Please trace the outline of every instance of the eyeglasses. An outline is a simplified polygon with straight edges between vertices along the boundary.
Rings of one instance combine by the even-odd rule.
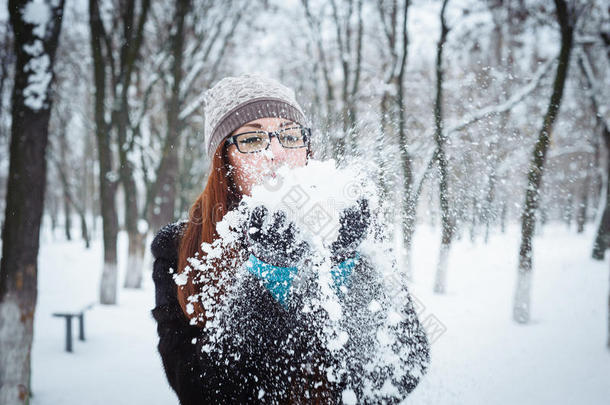
[[[268,149],[272,137],[276,136],[281,145],[285,148],[293,149],[309,147],[311,132],[310,128],[299,126],[284,128],[277,131],[266,131],[260,130],[242,133],[230,136],[225,143],[228,145],[235,144],[238,150],[242,153],[256,153]]]

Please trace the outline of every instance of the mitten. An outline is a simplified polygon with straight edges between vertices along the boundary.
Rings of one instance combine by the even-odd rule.
[[[355,256],[359,244],[364,240],[371,221],[371,216],[367,199],[361,197],[354,206],[349,207],[342,212],[340,216],[340,225],[337,239],[330,245],[331,259],[332,264],[335,265]]]
[[[309,250],[309,245],[304,241],[296,241],[297,232],[296,226],[293,221],[288,221],[285,212],[281,211],[274,212],[269,218],[269,212],[267,208],[263,206],[257,206],[250,215],[248,225],[245,230],[249,252],[265,263],[278,267],[290,267],[297,263]]]
[[[246,231],[246,239],[250,255],[245,265],[246,269],[263,281],[266,288],[276,300],[285,307],[293,279],[299,271],[296,265],[310,250],[306,241],[297,241],[295,224],[291,221],[287,221],[286,215],[283,211],[276,212],[269,218],[269,211],[263,206],[258,206],[251,213]],[[267,218],[269,223],[264,223]]]

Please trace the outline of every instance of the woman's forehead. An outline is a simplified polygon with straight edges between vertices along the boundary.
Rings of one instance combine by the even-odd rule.
[[[259,129],[278,128],[295,123],[288,119],[283,118],[279,117],[266,117],[250,121],[242,125],[238,130],[242,128],[255,128]]]

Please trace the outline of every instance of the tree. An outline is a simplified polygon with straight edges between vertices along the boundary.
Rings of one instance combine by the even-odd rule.
[[[158,228],[166,223],[174,220],[179,170],[178,163],[178,155],[181,133],[185,122],[179,116],[182,105],[181,90],[183,75],[183,68],[185,33],[185,18],[191,7],[190,1],[186,0],[175,1],[175,9],[174,16],[175,28],[170,38],[171,48],[171,93],[168,104],[167,113],[167,131],[159,165],[151,191],[157,202],[156,210],[151,209],[149,214],[154,228]]]
[[[362,54],[363,21],[362,14],[362,0],[357,0],[357,21],[356,26],[352,27],[352,17],[354,6],[354,0],[348,0],[346,6],[347,11],[343,19],[339,14],[336,0],[331,0],[332,13],[335,26],[337,43],[342,74],[342,109],[341,113],[342,121],[342,137],[337,140],[337,154],[339,162],[344,159],[346,151],[353,155],[356,149],[354,145],[355,138],[353,133],[356,129],[356,97],[359,89],[361,68]],[[355,45],[352,45],[352,37],[354,28],[356,30]]]
[[[325,4],[320,7],[320,17],[316,17],[308,0],[301,1],[318,54],[325,84],[327,112],[326,117],[326,130],[337,130],[340,135],[333,140],[333,157],[340,163],[344,162],[347,154],[354,154],[356,150],[354,133],[357,129],[357,97],[361,82],[362,52],[364,25],[362,13],[363,4],[362,0],[357,0],[354,8],[354,0],[344,0],[338,5],[336,0],[330,2],[332,18],[330,22],[335,33],[336,46],[338,54],[333,56],[322,38],[323,21]],[[340,88],[341,102],[340,112],[335,105],[335,85],[333,79],[333,73],[335,69],[341,72]],[[356,19],[352,18],[355,9]],[[344,14],[339,10],[345,10]]]
[[[596,119],[596,124],[597,128],[600,133],[607,152],[610,151],[610,128],[601,111],[601,107],[595,87],[595,80],[590,56],[584,50],[580,52],[578,59],[578,64],[587,84],[590,94],[591,106]],[[592,253],[592,257],[597,260],[603,260],[605,256],[605,252],[610,246],[610,159],[608,159],[606,165],[606,193],[604,201],[602,217],[597,230]]]
[[[98,0],[89,0],[90,37],[93,60],[93,76],[95,88],[94,114],[96,135],[98,151],[100,199],[103,227],[103,237],[104,259],[100,289],[100,304],[116,304],[117,268],[117,250],[116,246],[118,230],[118,219],[116,209],[115,196],[117,184],[117,175],[113,171],[112,164],[111,135],[110,126],[106,120],[106,67],[104,59],[104,40],[106,36],[104,27],[101,19]],[[108,47],[105,52],[109,52]]]
[[[65,216],[69,217],[71,211],[69,207],[74,208],[79,216],[81,232],[81,236],[84,242],[86,248],[90,248],[90,238],[89,231],[86,219],[86,211],[85,207],[86,195],[83,195],[86,188],[81,185],[81,189],[80,198],[77,198],[77,194],[73,191],[68,174],[72,166],[68,155],[67,124],[65,115],[68,111],[55,111],[54,115],[59,123],[56,128],[58,145],[47,153],[49,160],[52,161],[59,177],[62,189]],[[71,225],[70,219],[66,218],[66,239],[71,240],[68,236]],[[83,176],[82,180],[86,180],[86,166],[84,166],[85,172],[80,174]],[[57,152],[53,149],[60,149]],[[84,137],[89,137],[86,133]]]
[[[129,240],[125,288],[139,288],[142,280],[142,258],[144,254],[144,235],[138,228],[138,214],[137,191],[134,172],[134,162],[128,157],[134,146],[134,137],[130,117],[129,94],[138,69],[137,62],[144,36],[144,30],[150,6],[150,0],[141,0],[137,9],[135,0],[117,3],[112,16],[112,25],[121,28],[110,32],[104,26],[104,22],[99,13],[99,4],[96,0],[90,2],[92,48],[93,52],[96,92],[96,104],[100,106],[100,114],[106,109],[105,105],[113,106],[110,112],[110,122],[106,122],[105,114],[99,117],[100,123],[96,125],[98,134],[102,135],[99,128],[106,128],[106,135],[102,143],[111,144],[110,139],[112,132],[116,133],[119,166],[117,176],[123,189],[125,212],[124,221]],[[104,265],[101,287],[101,302],[107,304],[116,304],[117,271],[116,262],[116,233],[111,225],[108,229],[109,233],[105,238],[105,251],[108,238],[108,249],[115,250],[114,254],[108,251],[109,263]],[[106,152],[100,151],[100,169],[102,156],[108,153],[105,173],[111,173],[112,163],[111,150],[105,145]],[[101,91],[100,86],[105,87],[108,73],[111,92]],[[115,204],[102,192],[106,207]],[[105,187],[106,192],[117,185],[113,184]],[[119,222],[108,217],[108,222]],[[100,178],[100,182],[109,180]],[[98,112],[96,107],[96,123]]]
[[[13,69],[15,57],[13,50],[13,40],[12,29],[8,17],[0,23],[0,60],[0,160],[4,162],[9,162],[10,122],[10,108],[11,88],[10,86],[13,75]],[[5,171],[0,171],[0,228],[2,228],[6,197],[5,193],[8,173]]]
[[[48,140],[48,126],[53,98],[50,88],[53,78],[53,64],[60,32],[64,1],[53,2],[9,0],[10,18],[14,34],[15,78],[12,96],[12,121],[9,172],[4,225],[2,231],[2,258],[0,262],[0,404],[26,404],[31,396],[30,379],[30,357],[33,335],[33,324],[37,295],[37,262],[39,246],[39,235],[45,190],[46,168],[45,154]]]
[[[142,259],[144,255],[144,244],[145,234],[138,229],[138,207],[137,198],[138,194],[134,174],[134,163],[129,159],[128,154],[133,148],[133,132],[129,139],[128,134],[130,127],[130,108],[128,97],[137,68],[137,61],[144,35],[144,30],[150,6],[150,0],[142,0],[140,4],[140,15],[135,12],[136,0],[129,0],[120,3],[118,8],[122,31],[119,38],[120,48],[118,69],[110,69],[113,74],[112,81],[117,89],[113,94],[114,98],[112,116],[112,125],[116,130],[118,146],[119,164],[119,177],[124,192],[125,214],[124,221],[128,236],[128,257],[124,287],[129,288],[140,288],[142,279]],[[112,55],[113,49],[107,49],[105,64],[113,64],[115,59]],[[115,71],[118,76],[113,76]]]
[[[151,10],[154,27],[161,30],[169,24],[173,27],[166,38],[157,38],[158,43],[148,43],[147,53],[153,55],[154,62],[143,67],[149,70],[142,72],[149,77],[141,86],[144,99],[140,121],[132,125],[139,132],[140,122],[145,122],[150,133],[147,137],[149,144],[140,143],[142,160],[141,165],[146,192],[141,218],[146,220],[152,229],[157,229],[189,210],[194,190],[198,195],[206,176],[208,159],[202,157],[201,133],[193,130],[202,124],[201,108],[205,92],[221,75],[231,71],[235,37],[240,27],[247,27],[253,23],[243,24],[242,20],[245,15],[258,13],[259,2],[250,2],[239,0],[218,4],[211,2],[176,2],[169,7],[156,3]],[[164,110],[165,114],[155,114],[159,110]]]
[[[405,249],[404,260],[406,264],[406,272],[407,278],[412,278],[411,262],[412,240],[415,228],[416,210],[419,194],[414,184],[413,169],[413,160],[409,152],[405,124],[405,103],[404,90],[409,41],[407,25],[410,0],[404,0],[400,8],[396,0],[392,1],[388,13],[385,2],[379,0],[378,9],[390,56],[390,62],[386,68],[385,89],[381,98],[380,108],[381,128],[377,142],[380,162],[380,173],[381,189],[384,197],[389,195],[390,189],[386,176],[386,167],[383,147],[384,141],[391,133],[391,127],[390,122],[398,121],[398,137],[404,182],[401,202],[402,220],[402,232]],[[389,90],[390,85],[394,86],[394,97]],[[400,30],[397,22],[400,16]]]
[[[323,114],[324,120],[323,127],[327,130],[331,129],[334,125],[335,117],[338,114],[335,105],[335,93],[333,81],[331,77],[331,68],[330,57],[327,53],[322,36],[322,23],[324,8],[321,8],[319,17],[314,15],[310,5],[309,0],[301,0],[309,30],[312,36],[317,52],[314,59],[318,62],[314,66],[316,71],[321,70],[324,86],[324,100],[325,110]],[[320,100],[323,98],[316,93],[316,99]]]
[[[557,16],[561,31],[561,47],[558,59],[558,64],[553,85],[553,89],[548,107],[534,149],[530,165],[524,206],[521,218],[521,242],[519,254],[518,278],[514,300],[513,315],[514,320],[519,323],[528,323],[530,318],[530,296],[532,265],[532,240],[534,235],[536,219],[536,212],[539,205],[540,192],[545,160],[550,142],[554,123],[557,117],[567,76],[573,41],[573,32],[577,17],[576,11],[568,6],[564,0],[555,0]]]
[[[50,144],[47,154],[50,166],[47,178],[47,187],[62,191],[64,204],[69,203],[68,209],[64,208],[64,212],[76,211],[80,224],[80,234],[86,248],[90,247],[91,236],[87,218],[90,206],[97,193],[93,188],[93,168],[96,162],[89,157],[94,155],[95,147],[93,143],[94,132],[89,119],[93,116],[90,99],[91,89],[90,77],[91,67],[90,48],[81,44],[88,40],[85,29],[89,26],[86,17],[87,10],[73,4],[67,3],[63,18],[68,21],[79,20],[79,25],[70,24],[62,30],[60,41],[62,45],[57,51],[55,58],[54,100],[49,127],[49,140]],[[45,210],[50,211],[46,205]]]
[[[586,84],[586,88],[590,101],[591,107],[596,123],[596,130],[599,132],[606,150],[606,165],[605,170],[606,174],[605,195],[601,196],[600,205],[598,209],[602,209],[602,215],[599,222],[593,249],[592,257],[597,260],[603,260],[607,249],[610,245],[610,159],[609,155],[610,149],[610,126],[604,116],[602,110],[602,105],[600,101],[601,84],[596,80],[591,56],[589,50],[585,48],[578,53],[578,65]],[[607,347],[610,351],[610,290],[608,294],[607,311],[608,316],[607,323]],[[606,48],[608,43],[606,38]]]
[[[437,47],[436,70],[436,97],[434,109],[435,128],[435,132],[434,136],[436,145],[435,160],[438,166],[442,232],[441,239],[441,245],[434,287],[434,292],[439,293],[444,293],[446,286],[446,278],[448,259],[454,228],[454,222],[449,204],[448,173],[448,163],[445,148],[447,137],[443,127],[443,117],[442,112],[443,94],[442,90],[443,84],[443,69],[442,64],[443,50],[449,30],[446,21],[445,13],[448,0],[444,0],[442,6],[440,15],[441,27],[441,34]]]

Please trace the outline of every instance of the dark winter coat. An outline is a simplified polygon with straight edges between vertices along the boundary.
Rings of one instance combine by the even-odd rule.
[[[239,298],[245,305],[236,307],[231,319],[236,332],[227,331],[227,340],[222,342],[224,353],[238,353],[237,357],[219,357],[213,352],[208,353],[200,349],[207,343],[205,329],[190,325],[177,300],[175,283],[172,277],[177,268],[177,250],[181,233],[186,223],[180,222],[167,225],[155,236],[151,248],[154,258],[153,278],[156,290],[156,304],[152,314],[157,323],[159,339],[158,348],[169,383],[176,393],[182,405],[226,403],[311,403],[312,392],[302,392],[317,386],[312,396],[324,404],[341,403],[341,395],[347,383],[353,388],[363,371],[358,369],[360,363],[354,358],[354,365],[340,365],[351,370],[348,380],[332,383],[325,380],[325,369],[334,365],[332,356],[318,343],[318,337],[302,311],[285,310],[254,275],[249,275],[245,282],[246,296]],[[429,359],[427,338],[417,318],[409,297],[407,304],[409,317],[404,321],[405,339],[413,340],[421,350],[407,350],[409,361],[427,366]],[[405,376],[401,383],[401,397],[414,389],[420,376]],[[348,297],[348,304],[360,309],[365,303],[357,297]],[[352,282],[358,282],[358,277],[367,278],[366,272],[354,272]],[[389,398],[388,403],[397,403],[401,398]],[[361,310],[353,313],[355,318],[366,312]],[[237,334],[241,338],[238,343],[231,338]],[[286,342],[290,342],[291,350],[287,353]],[[239,329],[241,325],[249,325],[246,329]],[[323,384],[314,384],[317,379]]]

